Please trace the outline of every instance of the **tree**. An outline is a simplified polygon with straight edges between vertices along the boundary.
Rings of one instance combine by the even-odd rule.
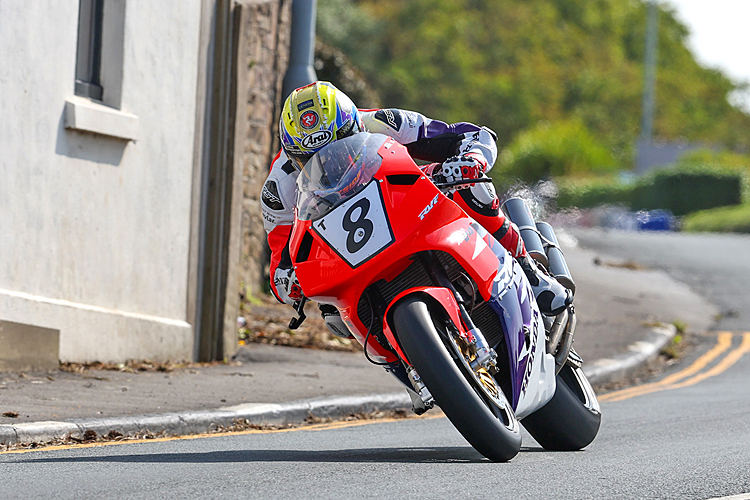
[[[499,147],[507,146],[518,134],[542,122],[577,120],[610,150],[617,163],[629,164],[634,140],[639,135],[646,9],[644,2],[628,0],[319,0],[319,37],[339,49],[360,68],[385,105],[417,110],[433,117],[451,121],[471,121],[492,127],[499,134]],[[718,71],[701,67],[685,45],[688,32],[669,7],[661,6],[657,86],[657,103],[654,130],[657,138],[671,140],[678,138],[748,150],[750,146],[750,117],[730,104],[726,97],[739,86]]]

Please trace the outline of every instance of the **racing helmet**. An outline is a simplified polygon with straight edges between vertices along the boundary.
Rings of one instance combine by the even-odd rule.
[[[364,130],[361,114],[349,97],[329,82],[319,81],[294,90],[286,100],[282,109],[279,126],[280,139],[283,149],[295,168],[301,170],[307,161],[317,152],[329,144]]]

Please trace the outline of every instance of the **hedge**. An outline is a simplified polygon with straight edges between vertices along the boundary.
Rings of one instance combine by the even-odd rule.
[[[663,170],[657,172],[636,185],[633,194],[631,209],[636,210],[669,209],[674,215],[681,216],[695,211],[730,205],[740,204],[742,200],[742,186],[743,180],[741,174],[718,171]]]
[[[693,212],[723,206],[740,204],[742,200],[743,177],[742,173],[702,167],[688,167],[678,169],[660,170],[642,178],[631,184],[625,184],[615,179],[560,183],[557,202],[559,208],[575,207],[588,208],[607,203],[619,203],[627,206],[632,210],[668,209],[678,217]]]
[[[693,232],[725,232],[750,233],[750,204],[736,206],[716,208],[693,213],[684,218],[683,230]]]
[[[567,181],[563,180],[558,181],[558,189],[557,204],[559,208],[577,207],[582,208],[589,208],[605,204],[622,204],[630,206],[633,195],[633,185],[626,184],[613,179],[592,179],[590,180]]]

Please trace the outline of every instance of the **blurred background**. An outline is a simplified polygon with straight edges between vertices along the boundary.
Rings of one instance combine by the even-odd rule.
[[[259,206],[262,186],[278,147],[278,115],[294,68],[302,68],[302,78],[328,80],[349,94],[360,108],[406,108],[446,122],[469,121],[495,129],[500,157],[490,174],[501,192],[522,193],[553,223],[635,230],[750,232],[750,100],[747,20],[750,6],[743,0],[416,0],[74,0],[28,2],[0,1],[0,187],[0,364],[13,358],[20,363],[141,359],[225,360],[237,350],[238,317],[266,299],[268,254]]]
[[[319,0],[315,67],[319,78],[336,82],[363,107],[402,107],[446,121],[469,121],[491,127],[498,133],[500,157],[491,174],[499,188],[512,188],[519,182],[554,181],[544,190],[558,209],[616,205],[619,210],[587,219],[589,223],[617,224],[622,228],[639,226],[637,211],[664,209],[654,216],[663,220],[652,227],[676,229],[680,221],[685,229],[750,230],[750,208],[740,205],[746,198],[745,174],[750,163],[749,62],[743,51],[750,41],[742,23],[750,6],[740,1],[701,2],[688,0],[663,2],[550,0],[512,1],[391,1]],[[733,210],[705,213],[701,210],[728,205],[736,206]],[[672,216],[688,216],[682,222]]]

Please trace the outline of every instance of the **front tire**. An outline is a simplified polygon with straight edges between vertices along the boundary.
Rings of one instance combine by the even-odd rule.
[[[393,309],[393,325],[399,341],[412,366],[416,369],[437,403],[456,428],[472,446],[484,456],[494,461],[508,461],[519,452],[521,444],[520,427],[509,404],[500,390],[500,397],[505,403],[504,411],[480,389],[476,376],[468,373],[462,361],[451,354],[454,350],[447,345],[448,339],[443,339],[437,328],[429,307],[420,297],[410,296],[399,302]]]
[[[545,406],[524,418],[521,422],[527,430],[542,447],[548,450],[563,451],[573,451],[582,449],[591,443],[598,433],[601,421],[601,414],[596,396],[581,368],[572,367],[566,364],[557,376],[556,383],[557,388],[553,397]]]

